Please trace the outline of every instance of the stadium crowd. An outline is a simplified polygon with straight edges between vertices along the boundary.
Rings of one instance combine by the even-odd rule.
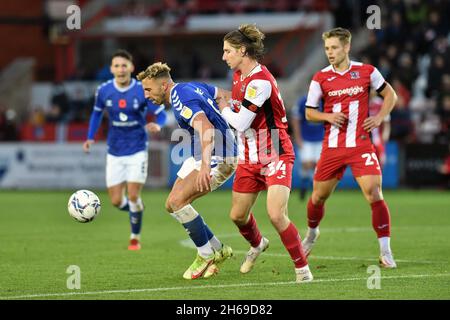
[[[449,23],[446,18],[450,15],[450,4],[443,0],[426,1],[422,0],[390,0],[388,1],[377,1],[381,8],[382,18],[382,28],[370,32],[366,46],[353,59],[376,65],[382,74],[393,86],[400,98],[391,116],[392,129],[391,139],[404,143],[448,143],[450,139],[450,74]],[[229,0],[219,5],[213,1],[150,1],[146,2],[128,1],[112,7],[111,14],[123,12],[130,15],[141,15],[150,14],[154,16],[172,12],[203,13],[277,11],[307,10],[311,8],[318,11],[324,5],[335,15],[336,25],[340,24],[344,27],[351,27],[350,19],[342,19],[352,9],[349,1],[341,0],[326,1],[314,7],[311,1],[282,1],[268,2],[242,1],[238,6],[236,1]],[[5,105],[0,106],[0,141],[22,140],[22,125],[41,127],[47,123],[87,123],[94,97],[86,98],[79,95],[69,96],[62,84],[56,84],[52,94],[51,105],[46,107],[32,106],[27,119],[18,119],[13,111]],[[211,76],[211,72],[202,61],[196,61],[194,52],[191,52],[193,66],[185,76],[206,79]],[[110,76],[108,65],[92,73],[89,80],[103,81]],[[135,66],[147,65],[151,62],[137,48]],[[360,27],[365,24],[357,23]],[[180,78],[184,75],[176,75]]]

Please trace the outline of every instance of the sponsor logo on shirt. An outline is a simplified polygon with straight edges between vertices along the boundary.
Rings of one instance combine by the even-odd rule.
[[[202,96],[204,95],[203,91],[199,88],[196,88],[195,90],[195,94],[196,93]]]
[[[361,86],[352,86],[354,87],[345,88],[345,89],[329,91],[328,94],[328,96],[333,97],[331,96],[336,96],[340,97],[342,95],[348,95],[350,96],[364,92],[364,88]]]

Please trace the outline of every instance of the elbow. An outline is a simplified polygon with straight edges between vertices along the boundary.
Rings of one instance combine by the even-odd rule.
[[[392,106],[393,109],[396,104],[397,104],[398,100],[398,97],[395,91],[393,91],[392,98],[393,103],[392,101],[393,108]]]
[[[306,110],[305,115],[305,117],[307,121],[311,121],[312,119],[310,112],[307,111],[309,110]]]

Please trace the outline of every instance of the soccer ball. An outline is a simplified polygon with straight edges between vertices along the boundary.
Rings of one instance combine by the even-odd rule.
[[[92,221],[100,212],[101,208],[101,204],[99,199],[97,195],[91,191],[87,190],[79,190],[74,193],[70,196],[68,203],[68,211],[71,217],[72,217],[79,222],[84,223]]]

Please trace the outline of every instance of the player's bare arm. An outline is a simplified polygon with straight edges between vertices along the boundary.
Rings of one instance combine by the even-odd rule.
[[[92,140],[86,140],[83,144],[83,150],[85,153],[89,153],[90,152],[90,148],[91,144],[92,144],[96,141]]]
[[[328,122],[338,127],[338,128],[342,127],[347,120],[347,116],[343,113],[341,112],[331,113],[327,113],[316,110],[315,108],[307,107],[305,112],[306,118],[308,121],[319,122]]]
[[[293,128],[294,138],[295,142],[298,147],[301,148],[303,144],[303,140],[301,136],[301,125],[297,117],[293,117],[293,121],[291,122],[292,130]]]
[[[202,155],[202,162],[200,170],[197,177],[196,186],[198,191],[202,192],[205,190],[210,190],[210,185],[211,179],[210,175],[211,169],[211,156],[214,146],[214,128],[204,113],[200,113],[195,116],[192,122],[192,126],[199,134],[201,143]]]
[[[381,108],[378,114],[374,116],[366,118],[363,124],[363,129],[369,132],[375,128],[381,125],[386,117],[390,114],[395,105],[397,100],[397,96],[394,90],[390,84],[386,82],[386,85],[380,93],[384,100]]]

